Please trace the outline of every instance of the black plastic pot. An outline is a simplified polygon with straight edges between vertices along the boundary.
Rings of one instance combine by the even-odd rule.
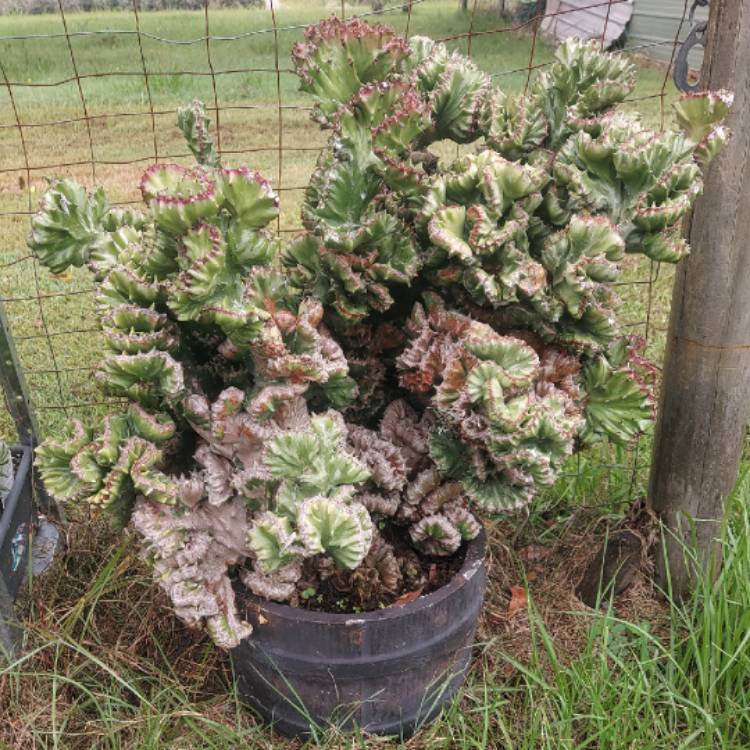
[[[318,613],[251,597],[245,615],[255,630],[231,654],[239,689],[246,701],[284,735],[299,736],[311,733],[311,721],[320,727],[331,722],[346,730],[357,726],[371,733],[409,735],[436,716],[442,707],[451,700],[463,682],[470,660],[475,630],[484,595],[486,538],[484,532],[468,545],[465,563],[450,583],[402,607],[355,615]]]
[[[17,462],[13,486],[4,503],[4,507],[0,519],[0,576],[7,592],[14,598],[18,592],[24,579],[28,574],[31,529],[34,518],[31,477],[32,451],[28,445],[12,448],[12,453]]]
[[[0,518],[0,648],[12,651],[20,637],[20,631],[15,622],[13,607],[13,601],[29,571],[29,564],[31,533],[35,517],[32,496],[31,470],[32,462],[32,450],[29,446],[12,447],[12,453],[16,462],[15,475],[13,486],[5,501]]]

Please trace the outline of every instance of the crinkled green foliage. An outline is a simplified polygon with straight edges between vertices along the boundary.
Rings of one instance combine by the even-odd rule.
[[[331,497],[312,497],[302,501],[298,514],[298,524],[299,534],[306,551],[316,554],[328,554],[342,568],[354,569],[362,562],[370,547],[373,536],[373,525],[367,509],[359,503],[347,503]]]
[[[174,481],[158,468],[162,455],[158,447],[175,435],[175,424],[166,413],[151,414],[136,404],[132,404],[124,414],[106,416],[96,428],[86,427],[77,421],[73,425],[71,439],[60,441],[48,439],[37,449],[37,460],[42,478],[48,491],[57,499],[67,501],[84,499],[92,505],[105,507],[121,522],[127,521],[137,495],[141,494],[158,502],[173,503],[177,500]]]
[[[573,441],[582,424],[575,386],[558,378],[564,369],[576,372],[578,366],[573,357],[560,354],[548,374],[535,350],[521,338],[500,335],[488,325],[446,310],[438,298],[430,296],[426,310],[417,304],[409,322],[409,330],[413,340],[396,362],[404,387],[428,393],[445,429],[434,436],[431,445],[432,457],[445,474],[463,483],[468,495],[481,506],[493,511],[512,509],[527,504],[539,486],[551,484],[573,448]],[[419,375],[424,373],[430,374],[426,380]],[[544,364],[551,358],[543,355]]]
[[[523,332],[514,349],[530,351],[537,362],[530,380],[521,386],[505,386],[506,371],[464,341],[471,323],[447,312],[436,326],[429,312],[405,325],[411,340],[395,362],[402,387],[429,398],[442,418],[435,459],[463,481],[469,493],[491,508],[511,507],[529,502],[539,485],[551,482],[578,442],[605,435],[628,441],[643,428],[650,413],[645,388],[627,363],[615,363],[609,353],[623,339],[616,322],[618,301],[613,289],[625,253],[641,253],[656,261],[676,262],[689,250],[676,228],[702,188],[701,173],[728,133],[720,124],[728,110],[728,95],[702,94],[682,99],[675,108],[680,131],[653,132],[615,108],[634,87],[634,67],[625,57],[602,52],[597,44],[571,40],[560,46],[554,63],[536,78],[525,95],[511,96],[493,87],[469,60],[428,39],[414,38],[400,69],[354,93],[349,100],[331,98],[327,105],[334,132],[328,152],[323,154],[303,209],[309,234],[298,239],[286,257],[298,285],[321,298],[336,331],[354,330],[365,320],[404,319],[408,306],[391,313],[395,300],[409,298],[395,285],[387,297],[367,295],[358,257],[328,272],[330,248],[366,229],[366,221],[351,227],[352,216],[363,216],[359,201],[391,214],[411,233],[419,264],[417,284],[441,292],[446,304],[489,323],[489,335]],[[464,144],[484,136],[487,147],[443,167],[424,148],[440,137]],[[330,234],[319,196],[336,196],[322,204],[350,221],[343,235]],[[407,122],[411,143],[399,138],[378,139],[379,132]],[[324,192],[332,185],[367,186],[360,190]],[[593,375],[604,365],[610,374]]]
[[[215,148],[212,140],[208,131],[211,122],[207,117],[203,103],[195,99],[191,104],[177,109],[177,125],[182,132],[187,144],[197,163],[207,167],[220,167],[220,157]]]
[[[585,409],[586,424],[580,438],[587,443],[606,438],[618,443],[626,443],[636,436],[646,427],[650,417],[649,391],[647,385],[640,383],[633,379],[628,371],[614,369],[603,355],[587,364],[583,374],[585,387],[588,397]]]
[[[313,417],[305,431],[277,434],[269,442],[262,459],[274,483],[270,509],[249,530],[249,544],[265,573],[271,573],[305,556],[328,554],[345,568],[354,568],[364,559],[372,539],[372,524],[365,508],[351,499],[354,485],[364,482],[370,476],[367,468],[345,450],[346,429],[340,417],[332,413]]]
[[[37,450],[40,473],[54,497],[107,507],[125,521],[131,510],[162,585],[187,624],[205,626],[220,645],[231,648],[250,631],[236,611],[230,569],[256,595],[295,601],[298,586],[333,575],[396,594],[404,575],[377,527],[402,524],[419,554],[450,555],[481,531],[470,505],[492,512],[521,508],[555,479],[572,452],[600,439],[629,442],[645,428],[652,406],[653,377],[647,363],[618,329],[615,287],[625,253],[639,253],[655,261],[676,262],[689,251],[678,227],[702,188],[702,174],[729,134],[722,123],[731,102],[727,93],[688,95],[676,104],[677,131],[653,132],[616,107],[632,89],[634,68],[626,57],[601,51],[598,44],[569,39],[521,96],[502,91],[465,56],[427,38],[405,41],[382,25],[330,18],[308,29],[292,56],[303,90],[314,98],[313,118],[331,133],[303,199],[303,234],[281,245],[268,228],[278,214],[278,198],[265,180],[251,169],[222,167],[200,102],[179,110],[178,122],[198,163],[191,167],[156,163],[141,178],[144,212],[113,209],[99,189],[90,194],[70,180],[53,181],[32,221],[29,247],[53,273],[86,265],[94,276],[107,350],[96,376],[105,391],[130,401],[128,409],[92,426],[76,425],[67,441],[46,440]],[[430,150],[437,141],[479,145],[451,163]]]
[[[349,323],[364,318],[370,310],[386,311],[393,302],[390,288],[395,285],[408,285],[417,273],[418,265],[416,249],[410,231],[398,217],[379,206],[376,195],[382,180],[369,168],[359,166],[355,160],[343,161],[324,153],[307,189],[302,212],[303,222],[310,232],[293,241],[284,251],[283,261],[295,283],[305,288],[312,287],[323,302],[331,305],[342,320]]]
[[[265,462],[273,478],[285,482],[285,504],[295,504],[299,498],[315,495],[330,495],[343,485],[351,485],[368,479],[368,472],[358,461],[343,451],[345,434],[344,427],[333,416],[323,415],[311,419],[310,428],[306,432],[282,434],[271,440],[266,450]]]
[[[427,100],[432,124],[419,138],[420,146],[434,141],[448,139],[460,143],[467,143],[476,139],[480,133],[478,120],[490,85],[490,77],[459,52],[449,52],[446,46],[424,37],[414,37],[410,42],[411,54],[407,64],[411,71],[416,87]]]
[[[71,266],[81,267],[87,261],[96,243],[110,238],[105,229],[105,218],[111,210],[103,192],[100,188],[89,194],[80,185],[68,180],[52,180],[42,199],[39,212],[32,218],[30,242],[39,260],[54,273],[61,273]]]
[[[301,82],[301,89],[312,95],[316,104],[315,118],[324,124],[328,123],[342,105],[358,92],[363,85],[373,81],[380,81],[397,72],[403,59],[408,53],[408,47],[392,30],[379,24],[372,25],[355,19],[345,22],[333,16],[305,29],[305,42],[297,43],[292,51],[292,59]]]

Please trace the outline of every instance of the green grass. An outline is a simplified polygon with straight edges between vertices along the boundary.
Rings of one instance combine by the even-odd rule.
[[[575,551],[599,533],[585,524],[558,522],[551,528],[542,515],[533,513],[524,540],[560,549],[560,557],[548,562],[545,580],[530,583],[532,564],[506,551],[502,527],[493,529],[489,591],[474,661],[465,689],[437,721],[407,742],[353,736],[330,730],[307,747],[430,750],[497,748],[507,750],[740,750],[750,743],[750,505],[750,468],[745,468],[731,502],[723,542],[724,565],[717,578],[701,576],[694,596],[682,606],[662,597],[640,578],[633,592],[604,605],[598,613],[577,605],[565,589],[563,563],[576,572],[581,558]],[[205,638],[191,634],[176,623],[136,557],[134,547],[97,525],[73,527],[70,551],[27,600],[29,645],[23,656],[0,668],[0,703],[4,709],[0,732],[0,748],[129,749],[202,748],[294,748],[300,745],[272,736],[238,698],[227,662]],[[493,616],[508,603],[499,590],[511,583],[530,586],[529,611],[499,626]]]
[[[669,619],[656,632],[648,621],[633,622],[619,618],[611,607],[602,615],[593,615],[584,648],[578,658],[566,666],[558,657],[555,643],[538,617],[532,616],[532,657],[527,664],[515,663],[520,676],[517,697],[525,724],[515,745],[506,732],[506,747],[520,748],[657,748],[746,748],[750,740],[750,644],[750,474],[745,470],[729,506],[729,521],[723,542],[724,565],[717,577],[701,576],[695,594],[686,605],[675,604],[668,595]],[[695,564],[695,556],[687,549],[685,553]]]

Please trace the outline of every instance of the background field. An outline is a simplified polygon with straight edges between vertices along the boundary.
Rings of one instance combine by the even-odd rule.
[[[44,433],[58,434],[72,418],[102,409],[89,373],[102,350],[85,272],[54,277],[34,265],[25,246],[29,218],[50,176],[72,176],[87,184],[102,184],[113,202],[136,201],[138,176],[154,159],[186,162],[186,154],[175,125],[174,108],[196,97],[220,109],[214,123],[227,166],[246,163],[266,174],[283,197],[279,231],[286,236],[298,230],[300,198],[325,137],[308,119],[308,100],[298,92],[288,53],[305,25],[342,8],[341,2],[285,0],[275,19],[263,8],[168,12],[67,14],[61,15],[0,17],[0,286]],[[491,585],[475,663],[466,691],[445,717],[407,743],[408,748],[741,748],[748,740],[750,610],[747,489],[740,488],[727,538],[728,561],[721,590],[706,582],[687,609],[679,609],[657,593],[643,575],[601,615],[584,608],[572,590],[594,549],[643,493],[650,447],[648,435],[629,450],[605,448],[575,458],[558,484],[535,504],[526,522],[499,520],[492,525]],[[136,556],[136,545],[77,510],[60,564],[24,600],[31,649],[20,661],[0,671],[0,748],[286,748],[253,719],[232,694],[228,663],[204,638],[187,633],[173,618]],[[469,53],[505,90],[522,90],[534,68],[548,64],[554,49],[525,28],[505,32],[509,22],[479,2],[475,13],[458,13],[455,0],[423,0],[408,15],[395,8],[377,18],[411,34],[427,34]],[[632,331],[647,338],[649,354],[658,362],[662,354],[672,270],[630,259],[621,291],[621,314]],[[639,84],[628,106],[657,128],[667,121],[675,90],[663,69],[639,61]],[[400,743],[333,735],[317,738],[326,748],[399,747]],[[528,591],[529,607],[512,610],[512,586]],[[13,435],[7,414],[0,409],[0,432]],[[344,4],[346,14],[369,12],[369,7]]]
[[[113,202],[138,201],[137,178],[154,159],[186,162],[186,150],[175,126],[175,108],[196,97],[221,110],[215,128],[228,165],[246,163],[264,173],[282,194],[280,230],[284,235],[297,231],[301,194],[326,136],[308,121],[308,102],[298,90],[290,59],[291,46],[301,38],[303,26],[341,8],[340,3],[286,1],[275,20],[266,9],[221,9],[204,12],[107,13],[66,14],[67,38],[61,15],[3,17],[0,29],[0,297],[17,299],[7,307],[44,431],[58,429],[85,407],[59,408],[99,401],[87,372],[77,368],[93,365],[100,347],[88,294],[17,300],[37,293],[56,295],[88,289],[87,273],[80,271],[53,278],[46,271],[36,272],[24,244],[30,216],[50,176],[72,176],[86,184],[102,184]],[[539,38],[532,52],[530,31],[486,33],[507,28],[509,22],[481,5],[474,15],[457,13],[455,0],[429,0],[415,4],[410,15],[398,8],[379,17],[398,29],[439,38],[456,37],[447,44],[466,51],[507,90],[521,90],[529,77],[529,68],[546,65],[554,49]],[[674,89],[661,68],[641,66],[638,86],[630,105],[658,126],[663,98],[667,117]],[[625,287],[625,316],[631,324],[644,322],[648,314],[648,290]],[[650,291],[659,295],[648,332],[641,324],[640,332],[650,338],[663,329],[668,274],[662,274],[665,283]],[[628,279],[648,280],[650,268],[632,262]],[[349,6],[348,12],[368,12],[368,6]],[[470,27],[477,36],[465,37]]]

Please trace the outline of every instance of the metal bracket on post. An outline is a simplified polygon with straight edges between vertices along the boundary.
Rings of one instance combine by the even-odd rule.
[[[16,427],[19,442],[35,448],[38,443],[39,431],[30,401],[25,381],[10,331],[9,323],[2,304],[0,301],[0,383],[5,393],[7,405]],[[34,473],[34,487],[37,504],[42,512],[64,520],[63,510],[50,498],[38,476]]]
[[[695,22],[694,18],[697,7],[708,7],[710,0],[693,0],[688,19],[691,29],[688,35],[679,47],[674,65],[673,74],[674,84],[683,92],[694,92],[699,91],[701,87],[699,81],[691,85],[689,79],[689,63],[688,56],[694,46],[706,47],[706,34],[708,26],[708,21]]]

